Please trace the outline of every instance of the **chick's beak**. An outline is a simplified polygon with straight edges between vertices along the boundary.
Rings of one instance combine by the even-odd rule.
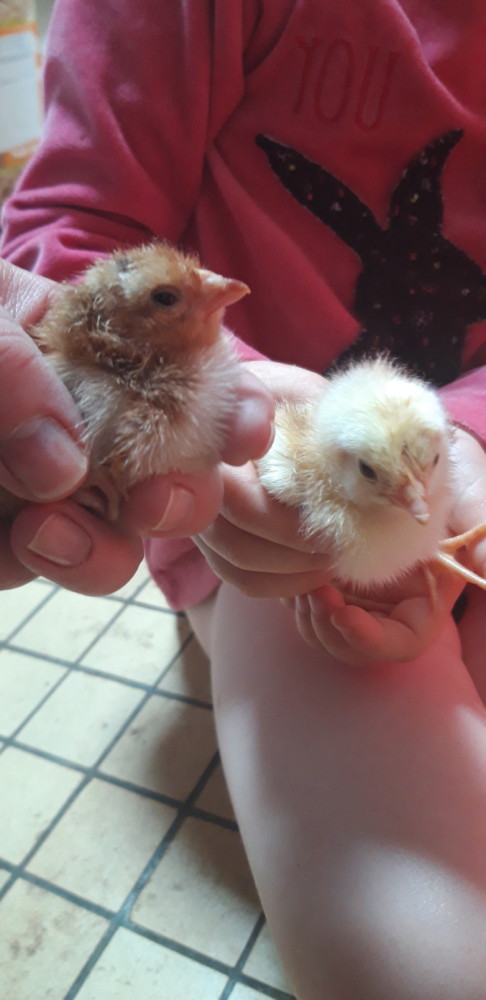
[[[391,498],[391,502],[404,509],[421,524],[426,525],[430,516],[430,511],[426,484],[411,473],[409,473],[406,480]]]
[[[199,294],[201,307],[205,315],[208,316],[219,310],[223,309],[239,300],[250,292],[249,286],[238,280],[225,278],[219,275],[201,269],[199,272],[202,278],[201,290]]]

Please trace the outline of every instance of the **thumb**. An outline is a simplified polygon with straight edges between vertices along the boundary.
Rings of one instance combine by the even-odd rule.
[[[46,307],[53,285],[1,262],[0,275],[0,302],[9,304],[12,313],[0,305],[0,484],[15,494],[29,500],[48,500],[66,495],[74,489],[86,474],[87,460],[79,443],[80,414],[71,397],[54,370],[19,324],[15,317],[28,324],[38,319]]]

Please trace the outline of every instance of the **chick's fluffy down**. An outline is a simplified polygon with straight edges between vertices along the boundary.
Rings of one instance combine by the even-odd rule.
[[[322,396],[305,405],[282,404],[277,408],[275,441],[270,451],[257,465],[261,482],[274,497],[300,510],[302,531],[315,539],[315,548],[331,554],[337,579],[351,586],[365,588],[394,581],[417,564],[433,559],[446,532],[453,472],[451,460],[451,434],[446,417],[435,391],[383,359],[359,364],[324,381]],[[422,490],[428,505],[427,519],[418,520],[414,506],[422,503],[422,493],[414,499],[411,490]],[[398,503],[404,498],[409,508]]]

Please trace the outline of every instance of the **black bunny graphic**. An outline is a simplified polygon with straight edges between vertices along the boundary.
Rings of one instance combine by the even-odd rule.
[[[378,353],[388,353],[439,386],[450,382],[459,374],[468,325],[486,318],[486,278],[481,269],[467,254],[446,239],[441,230],[443,211],[440,178],[446,159],[463,134],[461,130],[453,130],[442,135],[424,148],[407,166],[391,199],[389,225],[382,230],[371,212],[350,189],[316,163],[311,162],[295,150],[260,134],[255,140],[267,157],[273,171],[292,196],[331,229],[360,256],[363,268],[356,282],[354,312],[362,325],[355,343],[338,359],[338,363]]]

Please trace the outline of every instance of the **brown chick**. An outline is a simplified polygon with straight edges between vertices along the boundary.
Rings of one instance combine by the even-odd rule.
[[[158,242],[126,251],[118,251],[89,267],[78,285],[66,285],[40,323],[29,331],[77,402],[83,418],[81,437],[90,457],[90,476],[75,498],[115,520],[120,500],[136,482],[172,470],[190,474],[209,468],[220,459],[230,419],[236,407],[239,363],[223,324],[224,309],[250,292],[244,283],[204,270],[196,256],[182,253],[168,243]],[[13,513],[25,503],[0,490],[0,511],[4,515]]]
[[[272,449],[256,464],[262,483],[273,496],[300,510],[303,533],[315,539],[317,547],[329,552],[339,584],[361,595],[365,605],[367,590],[394,582],[419,565],[424,567],[434,601],[435,597],[434,571],[448,570],[486,589],[486,582],[453,558],[453,552],[486,533],[486,524],[458,538],[446,539],[454,472],[451,453],[452,431],[437,393],[418,378],[410,376],[388,360],[382,358],[353,365],[328,379],[322,395],[307,405],[280,404],[276,414],[276,434]]]

